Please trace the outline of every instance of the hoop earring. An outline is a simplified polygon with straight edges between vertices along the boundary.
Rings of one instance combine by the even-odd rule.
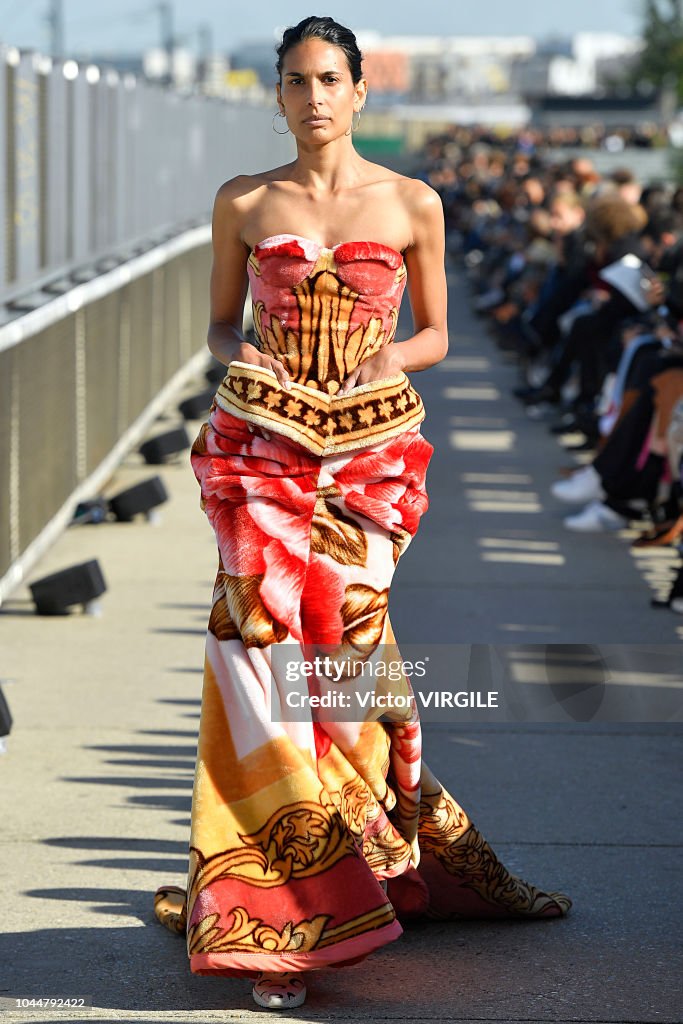
[[[281,111],[277,111],[273,116],[272,125],[273,131],[277,134],[282,135],[287,134],[290,130],[288,126],[284,132],[279,132],[275,126],[275,118],[278,117],[286,118],[286,114],[282,113]]]
[[[345,135],[348,135],[357,130],[360,124],[361,113],[363,106],[357,111],[352,112],[358,114],[358,121],[355,127],[353,125],[353,113],[352,116],[352,120],[351,124],[350,129],[345,132]]]

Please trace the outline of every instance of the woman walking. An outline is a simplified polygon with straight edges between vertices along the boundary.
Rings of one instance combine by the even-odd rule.
[[[392,575],[428,504],[424,478],[434,448],[419,431],[425,408],[406,374],[436,365],[448,351],[443,213],[439,196],[428,186],[360,158],[351,140],[368,92],[354,33],[328,18],[310,17],[285,32],[278,50],[276,130],[295,135],[298,156],[283,167],[233,179],[221,186],[214,205],[209,348],[228,370],[192,449],[191,464],[201,488],[201,505],[215,531],[220,559],[207,635],[198,755],[194,783],[187,892],[167,885],[156,892],[155,913],[165,925],[185,935],[193,973],[249,977],[258,1005],[285,1009],[305,1002],[305,972],[355,963],[401,934],[399,919],[563,915],[571,902],[561,893],[546,893],[511,875],[422,759],[420,723],[414,706],[386,721],[371,699],[355,721],[309,711],[290,722],[291,668],[325,655],[347,666],[384,665],[397,654],[387,608]],[[408,285],[415,334],[400,344],[393,343],[402,295]],[[241,332],[247,287],[250,283],[258,347],[247,342]],[[332,685],[318,667],[303,687],[310,696]],[[401,672],[391,692],[410,696],[410,679]],[[336,684],[342,693],[357,684],[351,668]],[[379,673],[371,686],[386,693],[386,678]]]

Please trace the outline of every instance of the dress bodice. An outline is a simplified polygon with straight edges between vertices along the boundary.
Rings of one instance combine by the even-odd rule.
[[[296,234],[283,234],[267,237],[255,246],[247,262],[255,330],[260,350],[282,361],[293,384],[289,391],[280,386],[273,371],[233,360],[216,399],[232,413],[288,435],[319,454],[360,448],[418,424],[424,417],[423,403],[404,372],[353,388],[345,395],[336,397],[342,382],[360,363],[394,340],[407,273],[401,252],[374,241],[348,241],[329,248]]]
[[[363,360],[393,340],[406,279],[406,269],[400,252],[380,243],[364,241],[342,243],[330,249],[299,236],[278,235],[264,240],[255,246],[247,265],[252,297],[254,327],[263,351],[282,360],[292,379],[334,395],[347,375]]]

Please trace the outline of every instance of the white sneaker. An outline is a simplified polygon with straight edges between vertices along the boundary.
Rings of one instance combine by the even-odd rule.
[[[571,475],[572,476],[554,483],[551,487],[551,493],[562,502],[582,504],[595,501],[599,502],[606,497],[606,493],[603,489],[600,476],[593,466],[589,464]]]
[[[589,504],[578,514],[568,517],[564,521],[565,528],[579,532],[611,532],[625,528],[629,521],[624,517],[599,501],[594,501]]]

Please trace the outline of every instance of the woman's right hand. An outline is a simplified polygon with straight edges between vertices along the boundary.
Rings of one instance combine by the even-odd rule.
[[[260,352],[255,346],[250,343],[240,347],[240,353],[234,360],[255,365],[274,371],[279,383],[289,391],[291,388],[291,379],[284,365],[280,360],[265,353]]]

